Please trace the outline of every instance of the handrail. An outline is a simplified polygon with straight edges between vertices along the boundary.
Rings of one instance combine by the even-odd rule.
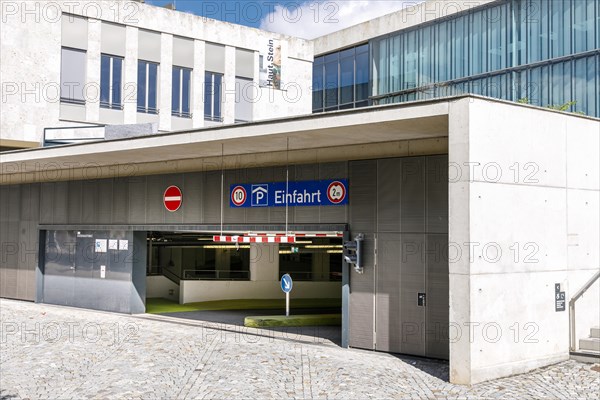
[[[594,276],[569,300],[569,316],[570,328],[569,332],[570,346],[570,351],[576,351],[576,327],[575,308],[575,304],[578,299],[600,278],[600,270],[594,274]]]
[[[177,274],[171,271],[167,268],[163,268],[162,271],[162,275],[173,282],[178,285],[180,285],[180,281],[181,279]]]

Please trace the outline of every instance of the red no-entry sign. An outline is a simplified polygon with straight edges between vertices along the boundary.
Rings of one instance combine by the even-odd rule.
[[[181,207],[182,201],[182,193],[180,189],[176,186],[169,186],[165,191],[163,197],[164,206],[168,211],[173,212],[177,211]]]

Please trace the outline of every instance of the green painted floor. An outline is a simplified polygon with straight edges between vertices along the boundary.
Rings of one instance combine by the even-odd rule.
[[[146,299],[146,313],[155,314],[184,312],[197,311],[241,310],[274,309],[285,309],[285,299],[247,299],[231,300],[211,301],[186,304],[182,305],[167,299],[159,298]],[[341,299],[291,299],[290,304],[290,309],[323,308],[333,308],[337,307],[341,308]]]

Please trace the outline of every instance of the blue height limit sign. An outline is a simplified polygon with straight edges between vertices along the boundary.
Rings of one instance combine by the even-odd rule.
[[[275,207],[285,207],[286,205],[291,207],[312,206],[336,206],[348,204],[348,181],[345,179],[338,179],[334,180],[330,180],[282,182],[254,184],[235,184],[230,186],[230,208]]]

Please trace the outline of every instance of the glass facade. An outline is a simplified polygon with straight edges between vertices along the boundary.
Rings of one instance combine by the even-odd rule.
[[[157,114],[158,112],[157,104],[158,90],[158,64],[146,61],[139,60],[138,65],[138,75],[137,98],[137,112],[144,113]]]
[[[355,47],[320,57],[315,58],[313,66],[313,111],[318,112],[361,107],[369,105],[368,94],[369,72],[369,48],[367,44]]]
[[[223,74],[206,71],[205,73],[204,94],[204,114],[205,120],[219,122],[223,121],[221,112],[222,92]]]
[[[188,118],[192,117],[190,109],[191,93],[191,80],[192,70],[188,68],[173,66],[172,73],[172,115],[177,117]]]
[[[370,40],[370,72],[369,97],[372,104],[384,104],[470,93],[514,101],[522,100],[537,106],[556,106],[576,101],[570,110],[600,118],[600,2],[595,0],[500,0],[487,6],[473,9],[467,12]],[[314,99],[314,112],[321,112],[319,92]],[[320,75],[315,80],[315,87],[319,89]],[[325,110],[328,104],[325,98]],[[333,56],[325,55],[322,59]]]
[[[100,91],[100,106],[104,108],[118,109],[118,110],[122,109],[121,87],[122,85],[123,58],[104,54],[101,54],[101,68]]]

